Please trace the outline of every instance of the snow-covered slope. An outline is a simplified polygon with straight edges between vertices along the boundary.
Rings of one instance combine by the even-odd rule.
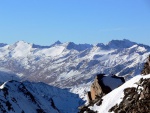
[[[78,109],[77,109],[79,105],[83,104],[83,102],[79,97],[78,95],[71,93],[66,90],[64,90],[41,83],[23,82],[19,82],[12,80],[13,81],[8,81],[4,83],[0,86],[0,113],[77,113],[78,111]]]
[[[124,96],[124,89],[132,87],[136,87],[138,86],[137,83],[141,78],[150,78],[150,75],[142,76],[143,75],[139,75],[135,77],[125,83],[121,86],[119,88],[115,89],[108,94],[102,98],[103,100],[101,105],[99,106],[98,107],[95,103],[94,106],[90,107],[89,108],[94,111],[98,111],[98,113],[111,113],[107,111],[109,111],[109,109],[110,109],[118,103],[120,103],[122,100]]]
[[[85,44],[76,44],[72,42],[62,43],[58,41],[50,46],[42,46],[28,43],[23,41],[19,41],[14,44],[10,45],[6,45],[0,46],[0,66],[5,69],[10,71],[16,75],[22,80],[39,81],[44,82],[51,85],[56,86],[63,88],[72,88],[73,93],[77,93],[81,91],[86,91],[88,86],[86,85],[91,83],[94,79],[97,73],[114,74],[120,76],[124,76],[128,79],[140,73],[143,67],[143,63],[145,62],[147,57],[150,53],[150,47],[145,45],[135,43],[128,40],[113,40],[106,44],[99,43],[95,45]]]

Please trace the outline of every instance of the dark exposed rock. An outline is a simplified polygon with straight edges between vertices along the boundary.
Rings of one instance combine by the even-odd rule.
[[[51,106],[59,112],[59,109],[56,107],[54,102],[52,98],[50,99],[51,103]]]
[[[87,99],[89,103],[92,99],[91,94],[91,93],[89,90],[87,93]]]
[[[22,109],[22,112],[20,113],[25,113]]]
[[[22,84],[18,87],[20,91],[24,93],[25,96],[26,94],[26,97],[29,97],[33,103],[37,104],[35,99],[33,95],[27,90],[23,83],[20,83]]]
[[[8,90],[5,86],[2,90],[4,94],[5,99],[8,94]]]
[[[36,109],[37,113],[45,113],[43,109]]]
[[[95,79],[92,85],[91,86],[90,91],[91,95],[91,100],[95,100],[97,96],[102,96],[109,93],[110,92],[114,89],[118,87],[124,83],[125,83],[125,81],[123,77],[119,77],[114,75],[110,76],[103,76],[106,74],[98,74]],[[108,81],[110,82],[114,81],[115,79],[115,83],[108,83]],[[89,98],[90,100],[90,97],[88,97]],[[89,96],[89,94],[87,95]]]
[[[122,101],[119,105],[117,104],[110,109],[109,112],[115,111],[113,112],[118,113],[150,113],[150,78],[148,79],[140,79],[140,80],[137,84],[138,86],[136,88],[134,87],[124,89],[124,96]]]
[[[12,104],[8,101],[6,101],[6,106],[7,106],[9,111],[12,110],[14,111],[13,107],[12,109]]]
[[[97,113],[97,111],[94,111],[87,107],[90,107],[88,106],[82,106],[77,109],[81,110],[77,113],[85,113],[86,110],[86,113]]]
[[[145,75],[150,74],[150,54],[147,59],[147,61],[144,65],[144,67],[141,73],[141,74]]]

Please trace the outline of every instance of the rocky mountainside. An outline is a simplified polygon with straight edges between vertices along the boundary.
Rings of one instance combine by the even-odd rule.
[[[147,61],[144,65],[144,67],[141,73],[141,74],[145,75],[150,74],[150,54],[147,59]]]
[[[69,93],[68,90],[64,90],[54,87],[47,85],[43,83],[36,83],[25,81],[27,82],[20,82],[12,80],[10,81],[8,81],[0,85],[0,113],[77,113],[78,111],[78,106],[84,103],[83,100],[81,100],[77,94]]]
[[[104,96],[99,98],[99,100],[95,101],[92,102],[94,103],[89,103],[83,106],[79,107],[80,111],[79,113],[85,113],[83,112],[92,113],[149,113],[150,111],[150,74],[145,76],[141,75],[138,75],[134,77],[130,80],[125,83]]]
[[[150,46],[139,44],[125,39],[123,40],[113,40],[106,44],[99,43],[95,45],[85,44],[76,44],[72,42],[62,43],[58,41],[50,46],[42,46],[28,43],[23,41],[19,41],[14,44],[10,45],[6,44],[1,44],[0,49],[0,72],[6,73],[7,78],[0,79],[0,83],[1,82],[12,79],[16,80],[20,79],[22,81],[27,80],[44,82],[48,84],[62,88],[71,88],[71,91],[75,93],[85,92],[88,85],[88,88],[98,73],[105,73],[106,75],[113,74],[119,76],[123,76],[127,79],[131,78],[141,72],[142,68],[147,56],[150,54]],[[7,71],[9,74],[7,75]]]
[[[123,113],[123,112],[126,113],[149,113],[150,111],[150,78],[146,79],[141,78],[137,84],[139,86],[135,87],[131,87],[124,89],[124,95],[123,99],[118,106],[118,104],[117,104],[110,109],[109,111],[114,111],[116,113],[120,113],[118,112]]]
[[[91,91],[87,93],[87,95],[89,102],[84,105],[79,107],[80,111],[79,113],[85,113],[83,112],[92,113],[97,113],[97,112],[101,113],[103,109],[104,111],[105,109],[105,113],[107,112],[122,113],[149,113],[150,111],[150,74],[150,65],[149,66],[150,58],[150,54],[147,59],[147,61],[144,65],[142,72],[142,75],[138,76],[140,77],[135,77],[129,81],[125,82],[124,78],[113,75],[107,76],[104,74],[98,74],[95,79],[91,86],[90,90]],[[112,95],[116,96],[111,98],[115,98],[117,100],[111,99],[115,101],[110,101],[110,98],[109,96],[114,96]],[[120,95],[117,95],[119,94],[120,92]],[[113,104],[116,103],[116,105]],[[104,105],[107,104],[109,105]]]

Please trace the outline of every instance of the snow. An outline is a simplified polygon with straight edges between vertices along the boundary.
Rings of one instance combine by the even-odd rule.
[[[81,72],[71,70],[70,72],[61,74],[61,77],[57,79],[64,80],[62,79],[66,79],[74,76],[74,74],[79,75],[80,73]]]
[[[63,52],[64,48],[63,46],[54,46],[54,47],[43,49],[41,50],[40,48],[39,51],[34,54],[36,55],[43,55],[47,57],[54,57],[59,55]]]
[[[146,51],[145,47],[138,47],[137,51],[138,50],[140,52],[146,52]]]
[[[11,72],[11,70],[1,67],[0,66],[0,71],[6,72],[9,73]]]
[[[97,111],[99,112],[97,113],[110,113],[108,112],[110,108],[111,108],[118,103],[120,103],[122,101],[122,97],[124,96],[123,90],[126,88],[130,87],[134,87],[138,86],[134,83],[138,82],[141,78],[150,78],[150,74],[145,76],[139,75],[138,75],[133,78],[125,83],[121,86],[119,88],[115,89],[108,94],[101,99],[103,99],[102,104],[103,105],[99,106],[94,105],[94,107],[90,107],[92,110]]]
[[[22,41],[20,41],[16,43],[16,46],[13,52],[11,53],[13,53],[13,57],[27,57],[30,53],[31,47],[32,49],[32,45]]]

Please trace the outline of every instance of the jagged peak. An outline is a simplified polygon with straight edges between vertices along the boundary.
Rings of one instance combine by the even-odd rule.
[[[57,41],[51,45],[49,46],[51,47],[62,44],[62,42],[60,42],[59,40]]]
[[[62,42],[60,42],[59,40],[54,43],[55,44],[62,44]]]
[[[87,49],[93,47],[93,45],[87,44],[76,44],[73,42],[67,42],[66,44],[65,42],[66,49],[70,50],[73,49],[78,51],[82,51]]]
[[[138,43],[136,43],[126,39],[122,39],[124,40],[112,40],[106,44],[100,43],[98,43],[94,46],[100,47],[100,48],[105,50],[114,49],[127,48],[128,48],[136,44]]]
[[[105,44],[111,48],[128,48],[136,44],[138,43],[136,43],[126,39],[122,39],[124,40],[113,40],[111,41],[107,44]]]

